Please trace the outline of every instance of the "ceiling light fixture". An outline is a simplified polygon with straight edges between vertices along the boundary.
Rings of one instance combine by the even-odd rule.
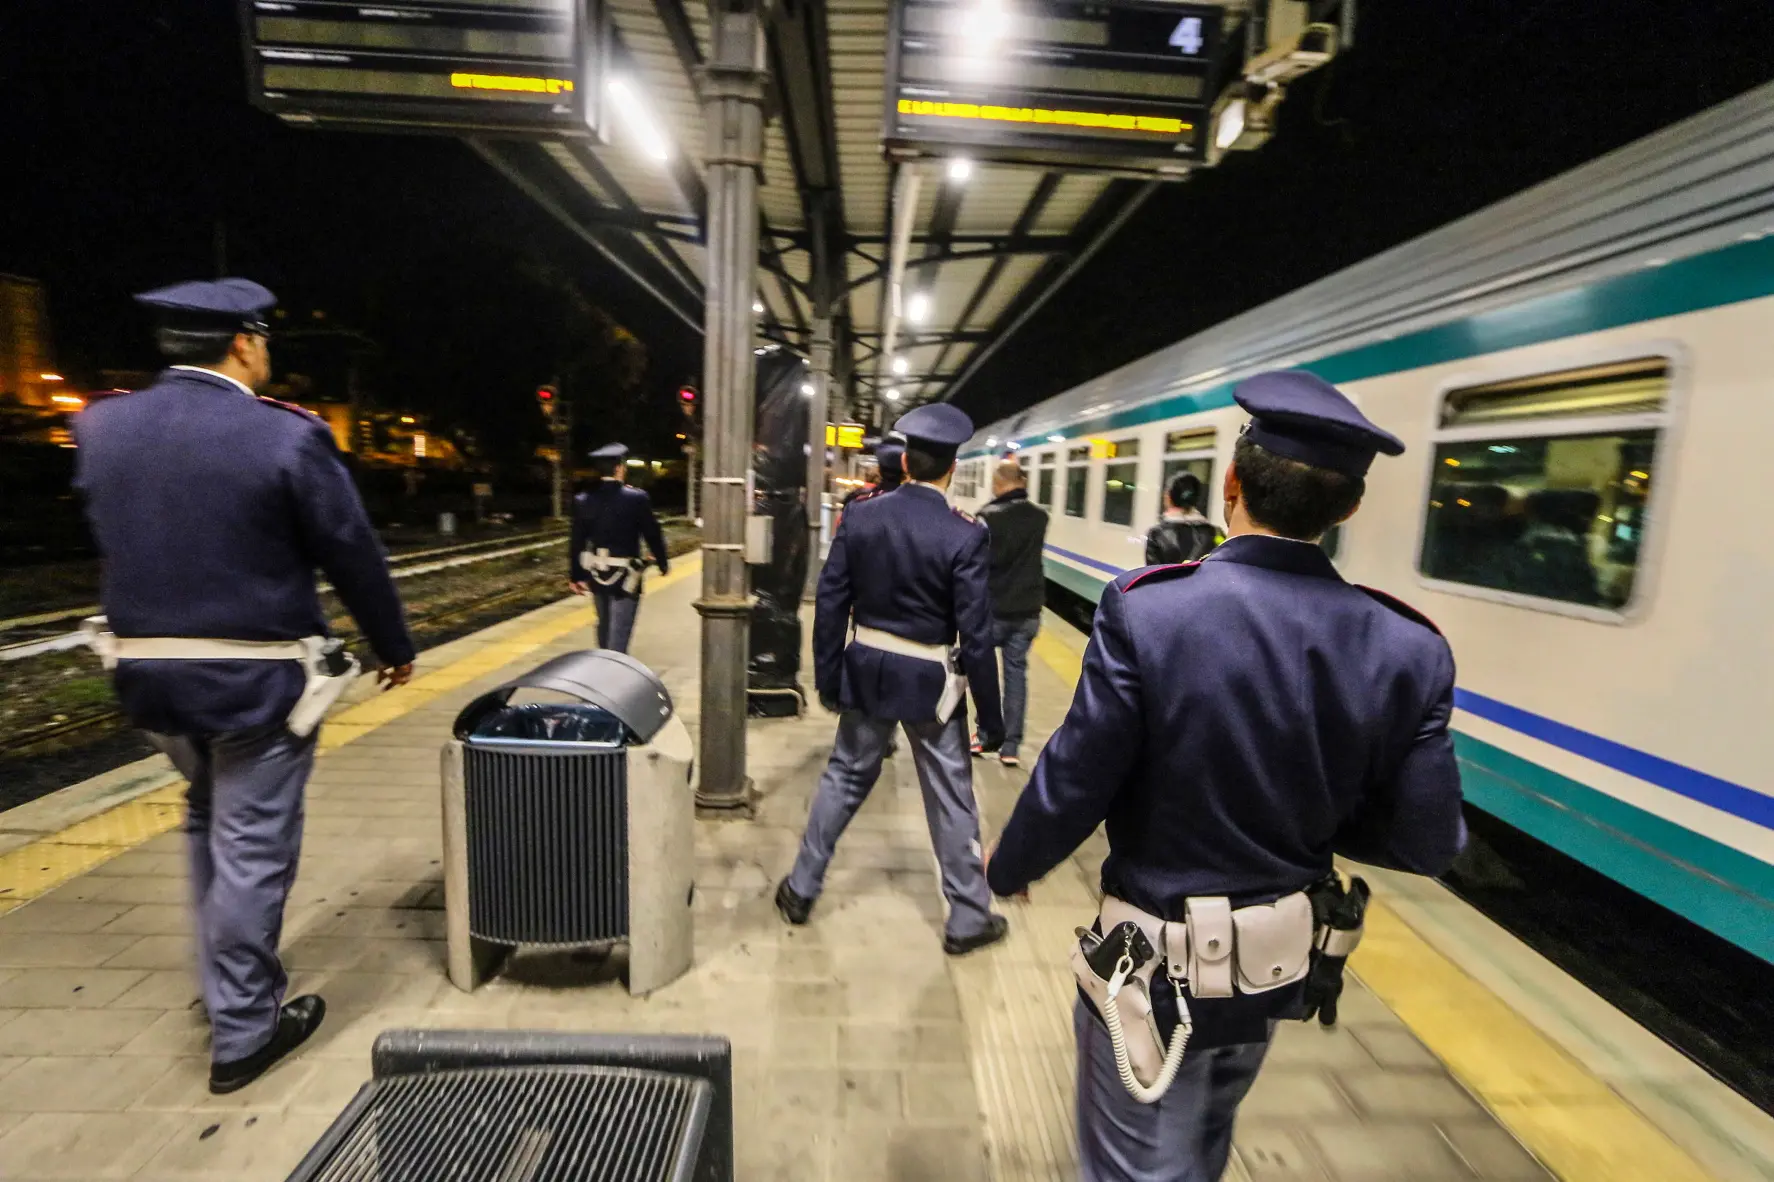
[[[607,84],[608,91],[641,151],[654,160],[663,162],[670,158],[670,146],[649,115],[636,90],[624,79],[614,78]]]

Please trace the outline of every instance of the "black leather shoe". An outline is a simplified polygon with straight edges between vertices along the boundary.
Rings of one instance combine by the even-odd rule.
[[[796,926],[805,925],[808,921],[815,900],[805,898],[794,892],[785,878],[779,885],[775,895],[775,906],[785,921]]]
[[[996,943],[1004,939],[1008,932],[1009,924],[1007,918],[1001,915],[993,914],[990,918],[990,925],[984,930],[971,936],[961,937],[945,936],[943,943],[944,952],[952,956],[959,956]]]
[[[276,1029],[271,1039],[263,1047],[244,1058],[212,1065],[209,1087],[211,1094],[227,1094],[241,1089],[261,1076],[272,1066],[307,1040],[321,1024],[326,1012],[325,1001],[317,995],[304,995],[285,1004],[281,1009]]]

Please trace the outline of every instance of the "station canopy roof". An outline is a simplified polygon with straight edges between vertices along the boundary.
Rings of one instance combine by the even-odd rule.
[[[893,162],[882,150],[891,0],[771,0],[764,9],[768,77],[756,299],[762,336],[804,353],[810,349],[815,291],[827,283],[837,327],[834,395],[849,398],[851,414],[878,419],[956,392],[998,346],[1114,233],[1161,182],[1135,177],[975,162],[951,170],[952,161]],[[470,139],[471,146],[512,182],[697,330],[702,328],[705,256],[702,240],[705,132],[696,79],[710,51],[708,13],[698,0],[608,0],[614,26],[608,141]],[[900,305],[893,309],[889,281],[891,246],[910,221]],[[1228,27],[1243,16],[1250,0],[1225,0]],[[1309,9],[1336,8],[1335,0],[1315,0]],[[895,339],[891,358],[882,353],[888,333]]]

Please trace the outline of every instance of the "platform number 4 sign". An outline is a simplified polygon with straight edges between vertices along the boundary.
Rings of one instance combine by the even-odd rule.
[[[1195,56],[1201,52],[1204,42],[1202,18],[1191,16],[1181,18],[1169,38],[1169,45],[1178,48],[1184,55]]]

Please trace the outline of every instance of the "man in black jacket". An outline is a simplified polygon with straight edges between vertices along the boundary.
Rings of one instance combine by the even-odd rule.
[[[999,752],[1000,763],[1008,767],[1020,766],[1019,751],[1026,711],[1028,654],[1039,627],[1045,596],[1043,550],[1048,514],[1028,498],[1026,475],[1016,459],[1007,457],[999,462],[993,474],[993,500],[980,510],[980,519],[990,531],[990,587],[994,610],[993,642],[1002,652],[1004,689],[1003,706],[1005,737]],[[974,742],[974,754],[984,755],[982,744]]]

